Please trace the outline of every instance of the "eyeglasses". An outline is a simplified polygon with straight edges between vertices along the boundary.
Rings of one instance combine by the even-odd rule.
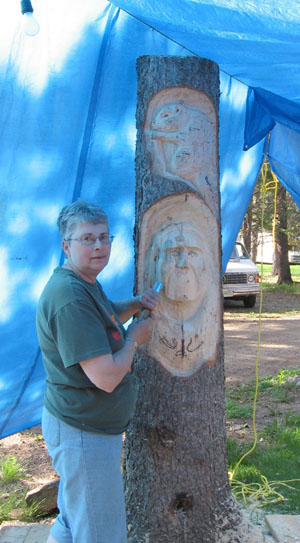
[[[80,245],[89,246],[95,246],[97,240],[99,240],[102,245],[107,245],[111,244],[115,236],[113,235],[108,235],[107,233],[103,233],[98,236],[87,235],[83,236],[80,238],[69,238],[64,241],[78,241],[82,244]]]

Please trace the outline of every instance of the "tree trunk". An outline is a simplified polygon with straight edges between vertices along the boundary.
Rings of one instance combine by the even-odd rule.
[[[252,204],[250,203],[246,212],[243,222],[242,226],[242,230],[243,242],[248,253],[253,256],[252,253]]]
[[[287,205],[286,190],[280,183],[278,187],[277,198],[277,202],[278,218],[276,230],[277,263],[277,267],[278,277],[277,284],[291,284],[293,283],[290,271],[288,252],[289,250],[288,244],[287,225]]]
[[[252,260],[256,263],[257,259],[258,243],[258,238],[255,238],[253,241],[251,256]]]
[[[194,325],[207,320],[214,331],[209,341],[201,352],[201,345],[206,338],[192,349],[193,343],[185,329],[186,323],[182,321],[181,332],[167,340],[159,326],[155,337],[147,351],[137,356],[134,369],[138,385],[138,396],[135,415],[127,433],[124,464],[125,492],[128,517],[128,542],[133,543],[255,543],[264,541],[263,534],[243,519],[231,492],[227,474],[226,453],[225,402],[219,221],[218,162],[217,137],[210,140],[215,147],[210,160],[216,164],[216,168],[205,170],[203,176],[194,176],[194,159],[190,157],[191,146],[186,145],[180,156],[178,146],[189,136],[199,129],[198,121],[205,131],[206,118],[197,104],[197,93],[201,93],[200,100],[211,102],[210,122],[218,118],[219,78],[217,66],[209,61],[192,57],[141,57],[138,61],[137,153],[136,158],[136,216],[135,237],[138,293],[153,277],[151,270],[161,259],[161,247],[155,248],[159,238],[164,245],[164,232],[170,230],[166,252],[173,249],[172,229],[180,224],[176,243],[181,244],[183,238],[195,246],[187,253],[191,258],[198,254],[195,234],[209,223],[217,238],[205,240],[213,247],[214,254],[210,257],[210,249],[203,255],[207,260],[203,268],[203,275],[208,281],[211,274],[216,279],[210,293],[211,307],[203,302]],[[193,119],[192,127],[178,129],[178,114],[183,115],[185,106]],[[207,273],[208,266],[217,259],[214,272]],[[157,318],[167,330],[163,311]],[[180,251],[187,247],[180,247],[171,257],[178,260]],[[204,222],[195,212],[199,203],[199,215],[205,213]],[[163,277],[165,298],[168,288],[167,280]],[[177,294],[181,292],[183,281],[177,285]],[[187,297],[193,294],[187,283]],[[186,159],[190,166],[187,174],[185,169]],[[163,352],[171,357],[170,361],[164,359]],[[161,123],[167,123],[167,127],[162,131]],[[176,302],[178,306],[185,307],[183,302]],[[173,170],[176,158],[177,174]]]
[[[275,245],[273,253],[273,258],[272,271],[272,275],[278,275],[278,259],[279,261],[278,248],[277,244],[275,241]]]

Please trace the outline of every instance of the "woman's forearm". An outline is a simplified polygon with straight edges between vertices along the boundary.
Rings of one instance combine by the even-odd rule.
[[[133,316],[138,316],[139,312],[145,309],[149,311],[153,311],[158,301],[158,293],[151,288],[147,288],[142,294],[131,299],[123,302],[113,302],[113,304],[120,320],[122,323],[126,322],[129,318]]]
[[[127,340],[121,349],[113,354],[103,355],[80,362],[82,369],[93,384],[100,389],[106,392],[111,393],[118,385],[129,371],[130,371],[136,349],[134,341]]]
[[[133,316],[134,316],[140,312],[142,308],[140,301],[140,296],[135,297],[125,301],[117,302],[113,302],[113,305],[115,309],[119,319],[121,323],[125,323],[127,321]]]
[[[85,360],[80,362],[81,367],[93,384],[99,388],[107,392],[112,392],[130,370],[136,349],[137,345],[143,345],[149,340],[151,333],[153,322],[153,315],[140,321],[132,323],[128,328],[124,344],[119,350],[112,354],[101,355],[90,359]]]

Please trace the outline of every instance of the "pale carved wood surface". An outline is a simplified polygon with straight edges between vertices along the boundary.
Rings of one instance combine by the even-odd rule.
[[[154,204],[144,213],[141,225],[137,283],[139,292],[159,281],[164,284],[155,313],[156,317],[152,336],[145,350],[155,360],[174,375],[183,376],[193,375],[204,363],[212,365],[216,364],[217,346],[220,340],[222,313],[220,305],[221,294],[219,277],[220,267],[218,247],[219,231],[216,218],[202,199],[191,193],[182,194],[163,198]]]
[[[217,217],[219,213],[218,201],[215,195],[218,193],[218,164],[217,141],[217,124],[215,108],[210,98],[203,92],[186,87],[173,87],[164,89],[153,96],[148,106],[144,130],[146,147],[151,156],[151,174],[161,176],[163,184],[165,178],[180,181],[195,189],[203,198]]]

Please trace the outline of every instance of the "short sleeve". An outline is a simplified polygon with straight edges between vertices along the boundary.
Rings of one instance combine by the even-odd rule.
[[[53,318],[50,324],[51,331],[61,358],[65,367],[69,367],[89,358],[112,353],[111,347],[107,336],[105,323],[103,318],[94,306],[84,301],[77,300],[67,304],[60,309]]]

